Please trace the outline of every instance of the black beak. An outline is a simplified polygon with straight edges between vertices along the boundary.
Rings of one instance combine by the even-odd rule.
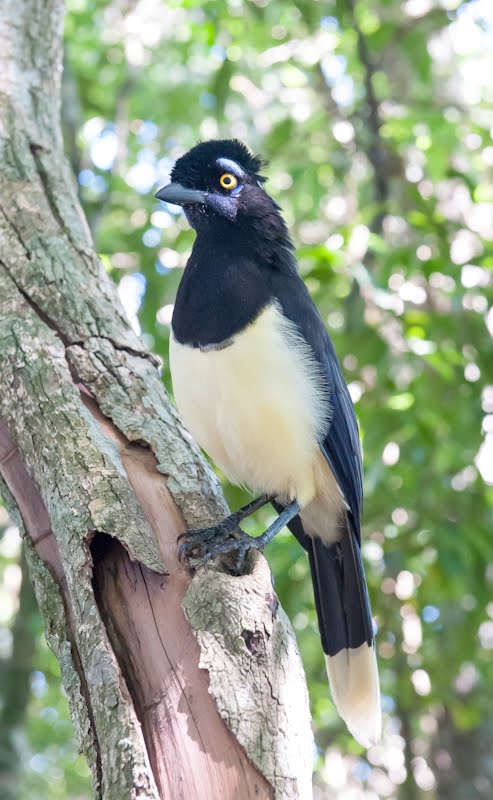
[[[206,203],[207,194],[202,191],[187,188],[179,183],[172,182],[158,191],[154,196],[160,200],[182,206],[193,204],[202,204]]]

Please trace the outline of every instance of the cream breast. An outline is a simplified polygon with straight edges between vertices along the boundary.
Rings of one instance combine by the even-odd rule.
[[[271,304],[254,321],[230,340],[212,348],[197,348],[178,343],[172,335],[170,342],[170,363],[175,399],[183,421],[201,447],[208,453],[232,482],[245,485],[254,491],[275,495],[288,500],[297,498],[303,508],[314,501],[307,517],[314,522],[327,506],[340,507],[344,505],[339,490],[317,444],[329,423],[330,405],[320,368],[306,342],[276,304]]]

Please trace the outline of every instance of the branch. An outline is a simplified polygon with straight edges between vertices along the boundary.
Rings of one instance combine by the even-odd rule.
[[[6,93],[0,95],[0,343],[0,474],[7,503],[25,530],[29,563],[49,641],[59,659],[78,738],[93,770],[96,795],[111,800],[173,797],[179,785],[187,799],[310,798],[312,741],[304,676],[290,626],[273,599],[271,580],[264,557],[252,558],[250,576],[232,579],[213,569],[193,576],[177,562],[176,536],[189,524],[198,526],[216,521],[227,510],[216,480],[170,406],[157,367],[129,326],[114,287],[95,255],[70,171],[63,157],[58,117],[60,61],[61,3],[56,0],[7,0],[7,13],[0,26],[0,73]],[[212,601],[205,616],[199,608],[204,584]]]

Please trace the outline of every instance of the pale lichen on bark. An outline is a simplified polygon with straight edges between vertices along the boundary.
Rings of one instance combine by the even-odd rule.
[[[271,576],[265,558],[250,554],[251,571],[240,578],[208,570],[201,570],[192,582],[184,601],[185,612],[198,636],[201,649],[200,666],[208,670],[210,678],[210,691],[214,696],[221,715],[264,775],[275,788],[277,798],[311,798],[312,752],[312,737],[309,717],[306,712],[308,700],[305,678],[294,634],[273,590],[269,585]]]
[[[0,476],[0,493],[22,537],[30,572],[30,576],[35,588],[37,601],[45,627],[45,634],[48,644],[59,661],[63,686],[68,698],[72,722],[80,751],[85,755],[93,777],[94,795],[99,796],[101,789],[101,770],[92,726],[88,714],[87,700],[82,691],[80,674],[75,668],[71,640],[71,636],[63,601],[58,585],[46,565],[38,556],[25,530],[22,518],[14,500],[6,484]]]
[[[60,663],[62,683],[68,699],[72,722],[80,751],[85,755],[93,777],[94,793],[97,797],[101,791],[101,768],[92,726],[88,713],[87,700],[82,690],[80,674],[74,665],[73,651],[62,598],[57,584],[47,567],[36,555],[31,544],[25,540],[26,550],[31,578],[35,586],[36,596],[41,615],[45,623],[45,634],[47,642]]]
[[[197,446],[183,427],[168,399],[158,375],[156,366],[150,361],[125,350],[119,350],[109,339],[90,337],[81,345],[74,345],[67,348],[67,357],[73,370],[94,395],[101,410],[130,441],[145,442],[156,455],[158,469],[168,477],[168,486],[189,525],[193,527],[216,519],[227,510],[216,480],[210,468],[200,456]]]
[[[93,531],[109,532],[124,543],[133,557],[159,571],[164,568],[156,542],[143,513],[135,502],[116,448],[101,433],[95,421],[83,404],[68,369],[63,343],[34,313],[8,276],[4,275],[2,293],[0,297],[0,340],[2,347],[2,383],[4,390],[0,399],[0,413],[10,429],[16,431],[16,441],[37,484],[45,488],[44,499],[59,546],[63,544],[59,539],[76,526],[81,543]],[[78,560],[73,566],[77,574],[88,569],[87,553],[73,551],[72,558],[77,554]]]

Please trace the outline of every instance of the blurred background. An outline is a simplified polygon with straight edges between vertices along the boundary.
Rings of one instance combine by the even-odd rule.
[[[491,0],[327,0],[300,2],[281,0],[68,0],[62,116],[66,146],[97,248],[120,293],[132,324],[163,362],[163,380],[169,388],[167,342],[175,292],[194,237],[180,212],[154,200],[154,191],[167,182],[174,159],[201,138],[238,136],[270,160],[267,189],[282,206],[298,249],[300,268],[334,339],[359,417],[365,457],[364,551],[378,636],[384,715],[384,740],[366,753],[350,738],[330,702],[306,558],[294,539],[284,532],[267,549],[277,591],[294,625],[307,673],[316,741],[314,756],[316,797],[349,800],[470,800],[493,797],[493,6]],[[25,800],[90,800],[92,786],[84,760],[77,755],[56,661],[45,644],[15,525],[0,507],[0,796]],[[240,490],[224,485],[232,508],[247,501]],[[269,511],[252,522],[249,532],[257,532],[269,522]]]

